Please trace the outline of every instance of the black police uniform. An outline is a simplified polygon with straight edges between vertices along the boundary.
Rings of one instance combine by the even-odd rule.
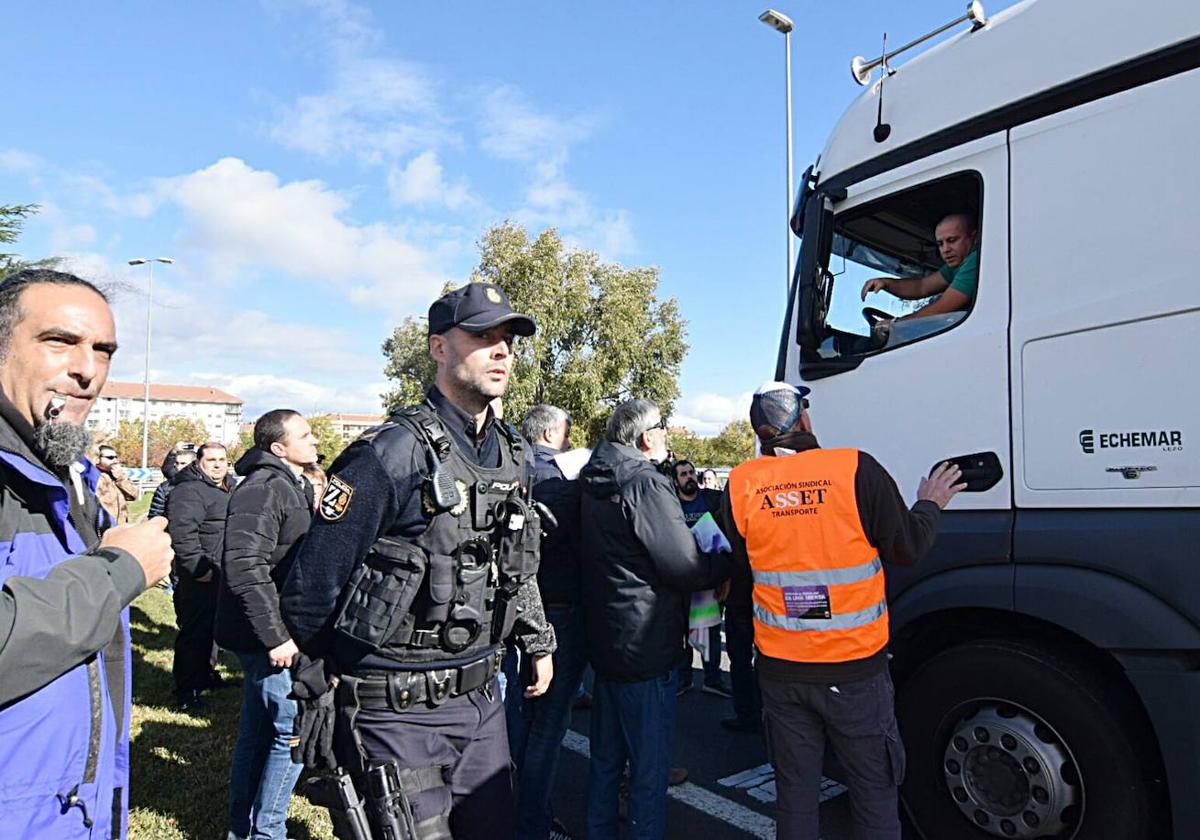
[[[501,641],[512,636],[530,656],[554,651],[553,632],[545,620],[536,587],[539,518],[528,506],[529,448],[514,429],[489,415],[478,437],[474,420],[433,387],[421,407],[406,409],[360,437],[331,465],[329,485],[283,590],[282,612],[294,638],[306,653],[333,657],[342,676],[337,692],[339,723],[336,748],[342,765],[351,771],[363,793],[362,775],[369,765],[394,760],[407,774],[408,798],[422,837],[503,838],[512,836],[514,819],[509,755],[503,710],[496,683]]]

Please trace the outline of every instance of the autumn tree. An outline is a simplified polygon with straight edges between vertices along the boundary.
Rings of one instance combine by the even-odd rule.
[[[321,415],[308,418],[311,429],[317,440],[318,453],[322,458],[321,463],[326,467],[332,464],[334,460],[345,448],[341,435],[335,428],[331,418],[327,415]]]
[[[537,335],[517,340],[513,377],[504,400],[506,418],[517,424],[532,404],[549,402],[566,410],[573,418],[572,444],[593,444],[600,439],[611,409],[628,398],[639,397],[654,400],[667,417],[678,394],[679,369],[686,351],[685,324],[675,300],[657,298],[659,272],[653,267],[628,268],[602,261],[595,252],[566,247],[554,229],[547,229],[531,241],[525,229],[507,221],[488,230],[479,242],[480,260],[470,281],[494,283],[507,293],[515,310],[529,313],[538,321]],[[416,401],[433,380],[435,368],[427,352],[427,328],[425,318],[407,318],[384,344],[385,374],[396,385],[384,398],[390,410]]]
[[[239,435],[237,441],[227,447],[227,454],[228,460],[231,466],[235,464],[248,450],[254,446],[253,428],[244,428],[239,431]]]
[[[197,419],[177,416],[171,416],[152,421],[149,428],[149,453],[147,466],[154,467],[161,465],[167,453],[179,442],[202,443],[208,440],[208,432],[203,422]],[[122,462],[128,466],[141,465],[143,430],[142,419],[120,421],[117,433],[101,442],[111,446],[117,451]]]

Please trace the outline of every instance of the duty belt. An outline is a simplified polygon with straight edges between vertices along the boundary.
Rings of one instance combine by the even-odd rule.
[[[502,650],[461,667],[418,671],[377,672],[358,677],[353,689],[360,704],[369,707],[386,707],[396,711],[404,711],[417,704],[424,703],[436,707],[451,697],[463,695],[488,686],[501,668]]]

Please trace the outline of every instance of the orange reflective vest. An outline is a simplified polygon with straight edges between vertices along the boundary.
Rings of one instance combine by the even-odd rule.
[[[878,553],[863,531],[854,485],[860,453],[854,449],[813,449],[787,456],[767,456],[739,465],[730,474],[728,485],[735,524],[745,541],[753,577],[753,608],[755,644],[767,656],[799,662],[843,662],[869,657],[886,646],[889,636],[884,575]]]

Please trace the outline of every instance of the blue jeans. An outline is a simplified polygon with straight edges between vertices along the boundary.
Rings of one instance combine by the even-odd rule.
[[[586,656],[582,609],[577,606],[548,606],[545,610],[547,618],[554,628],[557,640],[557,649],[553,656],[554,677],[546,694],[536,699],[524,699],[523,691],[530,681],[528,671],[511,689],[506,702],[508,709],[516,711],[508,716],[511,757],[517,769],[518,789],[518,811],[517,840],[546,840],[553,818],[551,803],[561,742],[570,723],[572,709],[586,664]]]
[[[286,836],[286,815],[288,803],[303,766],[291,761],[289,742],[297,709],[296,701],[288,698],[292,683],[290,671],[270,666],[266,651],[236,652],[244,672],[244,688],[238,736],[233,755],[230,775],[229,838],[269,838],[283,840]]]
[[[673,669],[659,678],[647,681],[627,683],[608,681],[597,673],[594,685],[590,740],[591,752],[588,815],[588,840],[617,840],[619,823],[618,808],[620,780],[627,760],[630,768],[630,788],[628,806],[628,835],[631,840],[661,840],[665,833],[665,806],[674,736],[677,695],[677,671]]]

